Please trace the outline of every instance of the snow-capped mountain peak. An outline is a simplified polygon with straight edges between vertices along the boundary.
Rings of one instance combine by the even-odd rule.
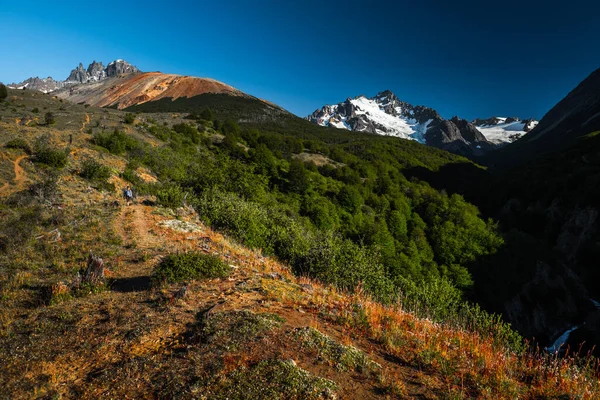
[[[451,121],[446,121],[433,109],[423,106],[416,106],[400,100],[392,91],[385,90],[370,98],[363,95],[348,99],[336,105],[326,105],[306,118],[322,126],[328,126],[355,131],[396,137],[414,140],[427,144],[461,153],[479,153],[490,145],[481,134],[468,121],[456,119]]]
[[[338,128],[417,140],[425,144],[424,135],[430,122],[440,116],[434,110],[424,107],[415,107],[398,99],[391,91],[386,90],[371,98],[361,95],[353,98],[349,98],[345,101],[336,105],[327,105],[314,112],[308,119],[322,126],[332,126]]]

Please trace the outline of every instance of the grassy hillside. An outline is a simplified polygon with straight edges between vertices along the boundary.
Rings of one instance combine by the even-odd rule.
[[[457,289],[469,275],[463,263],[493,249],[496,238],[493,223],[481,220],[472,204],[431,188],[426,182],[403,175],[417,167],[435,171],[450,163],[466,163],[464,159],[404,141],[323,140],[281,137],[276,130],[239,129],[217,118],[192,120],[179,113],[131,114],[64,103],[36,92],[10,91],[8,101],[0,103],[1,201],[0,246],[0,351],[2,396],[10,398],[274,398],[532,398],[566,396],[597,398],[599,390],[594,361],[547,357],[524,349],[520,339],[501,321],[462,301]],[[94,276],[86,267],[90,250],[105,261],[105,278]],[[126,207],[120,193],[126,184],[132,184],[138,196],[133,205]],[[318,153],[319,167],[297,161]],[[481,247],[464,248],[460,235]],[[54,122],[46,125],[47,112],[53,113]]]

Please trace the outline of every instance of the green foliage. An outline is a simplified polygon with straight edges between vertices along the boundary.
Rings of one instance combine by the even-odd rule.
[[[118,155],[137,148],[139,144],[134,138],[116,129],[111,133],[107,133],[99,132],[94,134],[91,140],[96,145],[106,148],[112,153]]]
[[[21,138],[16,138],[7,142],[5,145],[6,148],[18,149],[22,149],[25,153],[30,154],[32,153],[32,149],[28,142],[25,139]]]
[[[34,146],[34,161],[40,163],[48,165],[48,166],[60,169],[66,166],[68,161],[68,149],[61,150],[57,149],[50,144],[49,136],[41,136],[36,142]]]
[[[235,122],[231,120],[228,120],[224,122],[220,128],[221,132],[227,136],[239,137],[240,135],[240,129],[239,125]]]
[[[156,197],[159,204],[165,207],[173,208],[174,209],[182,206],[185,198],[185,194],[180,185],[171,181],[166,183],[159,183],[155,184],[151,191]]]
[[[219,257],[198,252],[181,253],[172,254],[164,258],[156,268],[153,274],[153,281],[157,283],[169,283],[182,282],[194,280],[217,278],[223,278],[228,276],[231,270],[228,264],[224,263]]]
[[[133,153],[164,182],[172,182],[169,187],[175,194],[162,197],[180,199],[181,193],[189,193],[188,203],[194,205],[205,221],[247,245],[279,258],[289,264],[296,274],[310,276],[350,291],[360,285],[379,300],[392,301],[406,282],[445,282],[435,289],[448,295],[461,293],[472,286],[472,265],[482,258],[492,256],[503,243],[494,222],[482,219],[479,210],[459,196],[435,189],[427,182],[439,184],[442,169],[482,170],[461,157],[410,141],[387,137],[360,135],[342,130],[323,128],[287,114],[260,101],[223,95],[206,94],[187,99],[163,100],[132,107],[130,111],[169,111],[186,112],[205,121],[212,121],[212,127],[226,135],[220,146],[194,141],[195,128],[183,123],[171,129],[151,127],[151,131],[169,146],[138,149]],[[316,155],[320,166],[300,161],[297,155],[308,150]],[[435,305],[426,305],[439,313]]]
[[[124,123],[127,124],[133,124],[135,120],[135,115],[132,113],[126,113],[124,117]]]
[[[189,125],[185,123],[181,123],[173,126],[173,130],[178,133],[182,134],[186,138],[192,141],[191,142],[195,144],[199,144],[201,136],[196,128]]]
[[[51,125],[55,124],[55,117],[53,113],[51,112],[47,112],[44,117],[46,125]]]
[[[39,108],[36,107],[32,109],[32,112],[35,113],[39,113]]]
[[[396,281],[401,292],[400,301],[404,309],[414,312],[419,316],[432,319],[433,321],[446,323],[453,326],[467,329],[478,332],[484,337],[493,338],[495,345],[506,346],[518,353],[524,352],[526,348],[523,338],[506,323],[502,319],[500,315],[491,314],[481,309],[478,305],[474,305],[463,300],[461,291],[454,286],[447,278],[434,278],[427,281],[415,281],[401,277]]]
[[[172,130],[167,127],[163,125],[152,125],[149,129],[150,133],[151,133],[159,139],[166,142],[170,139],[172,135]]]
[[[110,168],[92,159],[87,159],[82,162],[82,168],[79,176],[92,181],[103,181],[109,179],[112,174]]]
[[[204,119],[206,121],[211,121],[215,118],[214,117],[213,113],[210,108],[205,108],[200,114],[200,118]]]
[[[111,169],[107,166],[103,165],[95,160],[91,159],[87,159],[82,162],[82,168],[80,172],[80,176],[92,182],[102,189],[109,190],[114,190],[114,185],[109,183],[108,180],[112,175]]]
[[[7,88],[4,84],[0,83],[0,102],[1,102],[8,97],[8,92]]]

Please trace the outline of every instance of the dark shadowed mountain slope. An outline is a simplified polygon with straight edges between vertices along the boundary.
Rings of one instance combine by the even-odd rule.
[[[511,166],[528,161],[541,155],[559,151],[575,143],[578,137],[600,130],[600,68],[591,74],[545,115],[534,129],[515,142],[488,155],[483,161],[488,164],[503,167]]]

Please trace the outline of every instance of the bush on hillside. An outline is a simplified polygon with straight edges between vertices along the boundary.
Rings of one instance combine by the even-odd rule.
[[[29,144],[25,139],[21,138],[16,138],[7,142],[5,145],[6,148],[19,149],[23,150],[26,154],[31,154],[32,152],[31,146]]]
[[[124,117],[124,123],[129,124],[133,124],[135,120],[135,115],[131,113],[126,113]]]
[[[49,112],[47,112],[44,117],[46,125],[51,125],[55,124],[55,117],[53,113]]]
[[[182,206],[186,197],[186,193],[184,192],[179,184],[171,182],[164,183],[156,183],[151,189],[151,193],[155,195],[157,199],[158,204],[164,207],[172,208],[174,209]]]
[[[8,92],[7,88],[4,84],[0,83],[0,102],[1,102],[8,97]]]
[[[82,164],[82,169],[79,176],[92,181],[104,181],[110,178],[111,174],[111,169],[92,159],[85,159]]]
[[[110,168],[92,159],[85,159],[82,164],[82,168],[80,172],[80,176],[84,178],[97,185],[101,189],[112,191],[114,190],[114,184],[109,184],[108,179],[112,176],[112,172]]]
[[[48,136],[41,136],[36,142],[34,146],[34,161],[40,163],[56,168],[62,168],[66,166],[68,161],[68,149],[60,150],[51,145]]]
[[[220,259],[219,257],[197,252],[182,253],[172,254],[163,259],[154,271],[152,280],[156,283],[170,283],[183,282],[193,280],[217,278],[225,278],[231,273],[231,267]]]
[[[111,133],[105,133],[101,132],[94,134],[91,140],[94,144],[108,149],[111,153],[119,155],[127,151],[133,150],[139,146],[139,144],[135,139],[116,129]]]

